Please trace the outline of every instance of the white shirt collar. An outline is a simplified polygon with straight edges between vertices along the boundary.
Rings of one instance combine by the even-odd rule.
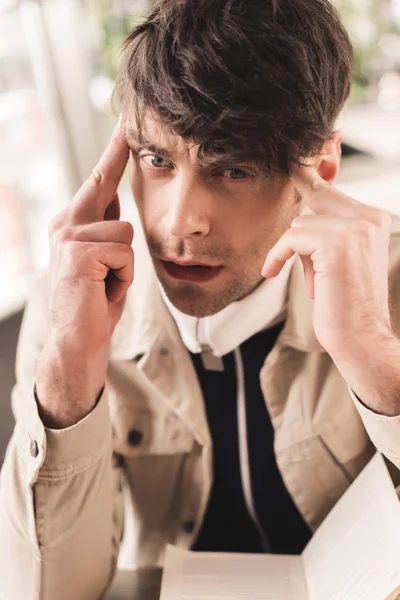
[[[160,284],[161,293],[166,304],[176,323],[185,346],[193,353],[202,353],[202,347],[209,346],[215,356],[221,357],[239,347],[243,342],[262,330],[271,327],[285,319],[287,308],[288,281],[296,256],[295,254],[285,265],[277,277],[263,281],[253,292],[241,300],[232,303],[216,314],[202,318],[192,317],[181,312],[171,303]]]

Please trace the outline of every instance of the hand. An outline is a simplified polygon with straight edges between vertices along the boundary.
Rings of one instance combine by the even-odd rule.
[[[117,127],[106,150],[89,178],[75,196],[70,205],[52,220],[49,229],[50,246],[49,297],[50,333],[38,367],[37,392],[42,406],[49,412],[66,415],[69,409],[73,417],[64,419],[64,423],[74,419],[78,413],[82,416],[92,408],[105,379],[110,338],[123,311],[126,293],[133,280],[134,260],[132,247],[133,227],[129,222],[119,222],[120,210],[117,188],[125,169],[129,154],[123,129]]]
[[[391,216],[377,209],[367,206],[330,187],[318,174],[314,167],[304,166],[295,168],[292,174],[292,182],[314,214],[297,217],[269,253],[262,269],[263,277],[274,277],[278,275],[286,261],[296,253],[300,255],[303,265],[310,298],[314,300],[312,321],[316,336],[320,343],[334,359],[350,356],[354,349],[366,344],[373,349],[375,341],[391,335],[388,295],[388,249],[391,227]]]

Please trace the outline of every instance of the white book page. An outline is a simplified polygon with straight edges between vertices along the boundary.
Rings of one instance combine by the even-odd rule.
[[[300,556],[261,555],[249,554],[191,552],[177,548],[173,546],[168,546],[164,571],[160,600],[308,600]]]
[[[308,589],[309,600],[385,600],[400,584],[400,504],[382,455],[377,454],[333,509],[317,531],[303,553],[303,563]]]

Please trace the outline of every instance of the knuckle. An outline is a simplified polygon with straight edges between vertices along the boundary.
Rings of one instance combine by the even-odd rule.
[[[68,220],[69,208],[67,207],[57,214],[49,221],[48,228],[48,235],[49,239],[56,235],[59,230],[63,227]]]
[[[72,227],[63,225],[64,226],[54,231],[51,238],[52,246],[62,246],[64,245],[73,239],[72,233]]]
[[[368,212],[367,217],[375,227],[379,227],[380,228],[385,226],[388,222],[389,219],[391,224],[391,219],[390,215],[379,209],[374,207],[370,207]]]
[[[290,227],[284,231],[284,232],[280,239],[289,240],[296,234],[296,228],[292,223]]]
[[[127,221],[123,221],[119,223],[123,234],[125,236],[129,239],[133,238],[134,233],[134,229],[132,224]]]
[[[104,180],[104,175],[103,173],[97,165],[92,171],[90,178],[89,178],[93,184],[100,186]]]
[[[102,165],[98,165],[93,169],[90,178],[89,176],[89,181],[96,186],[100,188],[104,186],[107,181],[112,182],[116,188],[119,183],[119,178],[113,172],[113,170],[108,167],[109,166],[104,164]]]
[[[58,235],[58,239],[60,243],[66,243],[73,240],[75,236],[74,235],[74,228],[68,225],[66,225],[59,230]]]
[[[363,221],[361,229],[362,231],[366,237],[370,238],[375,236],[377,231],[377,225],[369,221]]]

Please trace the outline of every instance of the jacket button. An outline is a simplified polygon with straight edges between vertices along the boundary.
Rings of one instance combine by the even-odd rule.
[[[35,458],[38,456],[39,452],[39,450],[37,442],[34,440],[33,439],[30,443],[30,453],[33,458]]]
[[[142,442],[143,436],[142,432],[138,430],[134,429],[132,429],[128,434],[128,441],[129,445],[134,446],[138,446]]]
[[[190,534],[193,532],[195,525],[194,521],[193,521],[187,520],[189,521],[185,521],[182,525],[182,528],[185,533]]]

